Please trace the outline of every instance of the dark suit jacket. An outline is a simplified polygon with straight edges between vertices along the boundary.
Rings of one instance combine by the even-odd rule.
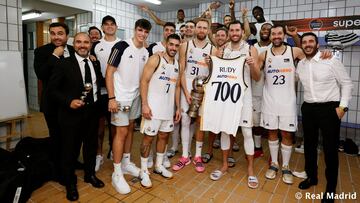
[[[34,52],[35,56],[34,61],[34,66],[35,72],[38,78],[38,79],[42,81],[42,94],[40,106],[40,111],[51,114],[56,112],[56,106],[51,104],[53,103],[53,102],[49,100],[48,96],[47,91],[48,82],[53,71],[56,62],[60,60],[58,58],[52,54],[54,50],[56,47],[54,44],[50,43],[43,46],[36,48]],[[70,56],[74,56],[75,51],[73,47],[69,45],[67,45],[67,46]]]
[[[66,123],[72,125],[76,125],[79,121],[79,119],[83,119],[82,114],[85,108],[81,107],[78,109],[71,109],[70,106],[72,99],[80,99],[81,94],[84,90],[84,84],[78,62],[74,56],[57,61],[54,71],[50,78],[48,86],[48,93],[51,99],[54,101],[58,108],[58,115],[59,123],[62,124]],[[99,61],[94,61],[96,62],[92,62],[96,74],[97,82],[97,90],[92,90],[97,92],[98,98],[100,97],[100,82],[102,78],[101,70]]]

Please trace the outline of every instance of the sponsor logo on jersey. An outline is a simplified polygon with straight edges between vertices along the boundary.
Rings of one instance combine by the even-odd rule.
[[[294,70],[291,68],[281,68],[277,69],[272,69],[267,71],[267,73],[280,73],[291,72]]]
[[[191,63],[196,64],[200,66],[207,67],[207,66],[206,62],[193,60],[194,59],[189,59],[188,58],[187,63]]]
[[[248,123],[248,121],[247,120],[243,120],[243,123]]]
[[[294,127],[296,125],[292,124],[289,124],[289,127]]]
[[[178,80],[175,78],[171,78],[166,76],[162,76],[162,74],[159,78],[159,80],[163,80],[172,82],[176,82]]]
[[[218,75],[217,78],[222,78],[231,79],[235,79],[233,80],[237,79],[237,76],[233,75]]]
[[[290,62],[290,59],[289,58],[285,58],[284,61],[285,62]]]
[[[169,124],[171,125],[168,127],[172,128],[173,126],[173,124]]]
[[[104,51],[104,49],[102,48],[98,51]]]
[[[178,73],[180,71],[178,70],[180,69],[176,68],[174,69],[175,73]]]
[[[209,54],[204,53],[203,52],[202,57],[205,57]]]
[[[146,60],[146,58],[145,54],[142,58],[143,62],[147,61]]]
[[[268,63],[271,63],[272,61],[272,59],[270,58],[268,58]]]

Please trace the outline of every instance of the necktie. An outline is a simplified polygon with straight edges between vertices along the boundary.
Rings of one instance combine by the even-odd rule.
[[[88,59],[84,59],[83,61],[85,62],[85,83],[89,83],[93,85],[92,80],[92,78],[89,64],[88,63]],[[91,90],[87,95],[86,99],[87,103],[94,103],[93,90],[92,88]]]

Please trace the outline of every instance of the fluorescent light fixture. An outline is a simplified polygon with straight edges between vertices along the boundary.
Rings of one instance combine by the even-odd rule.
[[[22,13],[22,20],[26,20],[35,18],[40,17],[42,13],[40,11],[34,10],[33,10],[26,12]]]
[[[159,0],[145,0],[145,1],[153,4],[160,5],[162,2]]]

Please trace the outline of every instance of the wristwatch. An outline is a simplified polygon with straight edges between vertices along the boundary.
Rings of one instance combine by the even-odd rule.
[[[339,106],[339,108],[345,112],[349,111],[348,110],[348,107]]]

